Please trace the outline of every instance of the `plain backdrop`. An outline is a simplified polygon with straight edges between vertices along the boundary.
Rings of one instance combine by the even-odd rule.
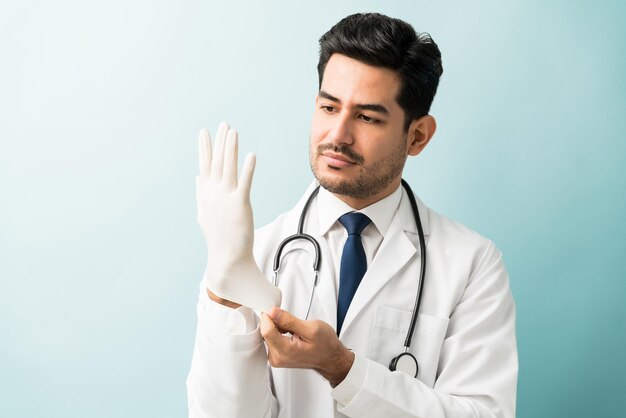
[[[621,1],[344,2],[232,1],[1,1],[0,15],[0,417],[186,417],[185,380],[192,356],[197,291],[206,260],[204,242],[195,221],[194,180],[197,170],[197,132],[203,126],[213,131],[225,119],[240,131],[241,155],[252,150],[259,156],[252,197],[257,226],[268,222],[295,203],[311,179],[307,151],[309,127],[317,86],[318,37],[347,13],[375,10],[408,21],[419,31],[430,32],[442,51],[444,72],[432,110],[440,128],[426,150],[406,166],[405,177],[427,205],[492,239],[504,254],[516,302],[519,355],[518,417],[621,417],[626,407],[624,388],[626,248],[626,4]]]

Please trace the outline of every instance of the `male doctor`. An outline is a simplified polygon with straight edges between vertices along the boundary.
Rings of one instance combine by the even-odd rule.
[[[407,191],[400,184],[407,156],[417,156],[435,135],[436,120],[428,114],[442,70],[439,48],[427,34],[418,34],[405,22],[377,14],[357,14],[346,17],[320,38],[319,85],[310,137],[310,163],[315,179],[294,209],[254,233],[249,195],[255,163],[253,155],[246,158],[240,176],[237,169],[237,133],[226,124],[220,125],[213,145],[206,129],[200,132],[200,174],[197,178],[198,220],[208,245],[208,265],[200,288],[197,332],[191,369],[187,380],[189,417],[461,417],[514,417],[517,375],[514,304],[501,254],[489,240],[431,210],[416,199],[426,247],[426,268],[419,310],[410,348],[404,347],[419,289],[422,257],[417,224]],[[321,186],[305,213],[302,231],[318,241],[322,263],[317,279],[313,279],[314,243],[302,239],[289,242],[282,252],[277,287],[271,285],[274,255],[281,241],[296,233],[305,203],[317,185]],[[418,361],[417,373],[391,369],[389,362],[405,350]]]

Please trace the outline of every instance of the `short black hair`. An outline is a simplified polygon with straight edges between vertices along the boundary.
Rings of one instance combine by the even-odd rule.
[[[417,33],[412,26],[406,22],[377,13],[358,13],[343,18],[319,39],[320,53],[318,65],[319,86],[320,90],[327,62],[333,54],[338,53],[372,66],[388,68],[397,72],[401,80],[400,90],[396,100],[405,113],[405,132],[413,120],[428,114],[438,86],[443,70],[439,48],[428,33]]]

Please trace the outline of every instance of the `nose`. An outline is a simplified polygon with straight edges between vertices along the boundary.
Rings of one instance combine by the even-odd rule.
[[[346,111],[346,113],[341,113],[334,118],[333,117],[332,126],[329,132],[329,139],[333,144],[338,145],[350,145],[354,142],[353,129],[352,123],[350,119],[349,115]]]

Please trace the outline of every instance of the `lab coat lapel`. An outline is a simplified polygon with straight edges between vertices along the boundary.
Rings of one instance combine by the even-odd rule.
[[[351,324],[355,318],[370,302],[381,288],[406,264],[417,251],[416,248],[406,235],[402,222],[402,217],[398,212],[391,223],[385,237],[377,254],[362,280],[348,309],[342,328],[341,336],[349,329]]]

